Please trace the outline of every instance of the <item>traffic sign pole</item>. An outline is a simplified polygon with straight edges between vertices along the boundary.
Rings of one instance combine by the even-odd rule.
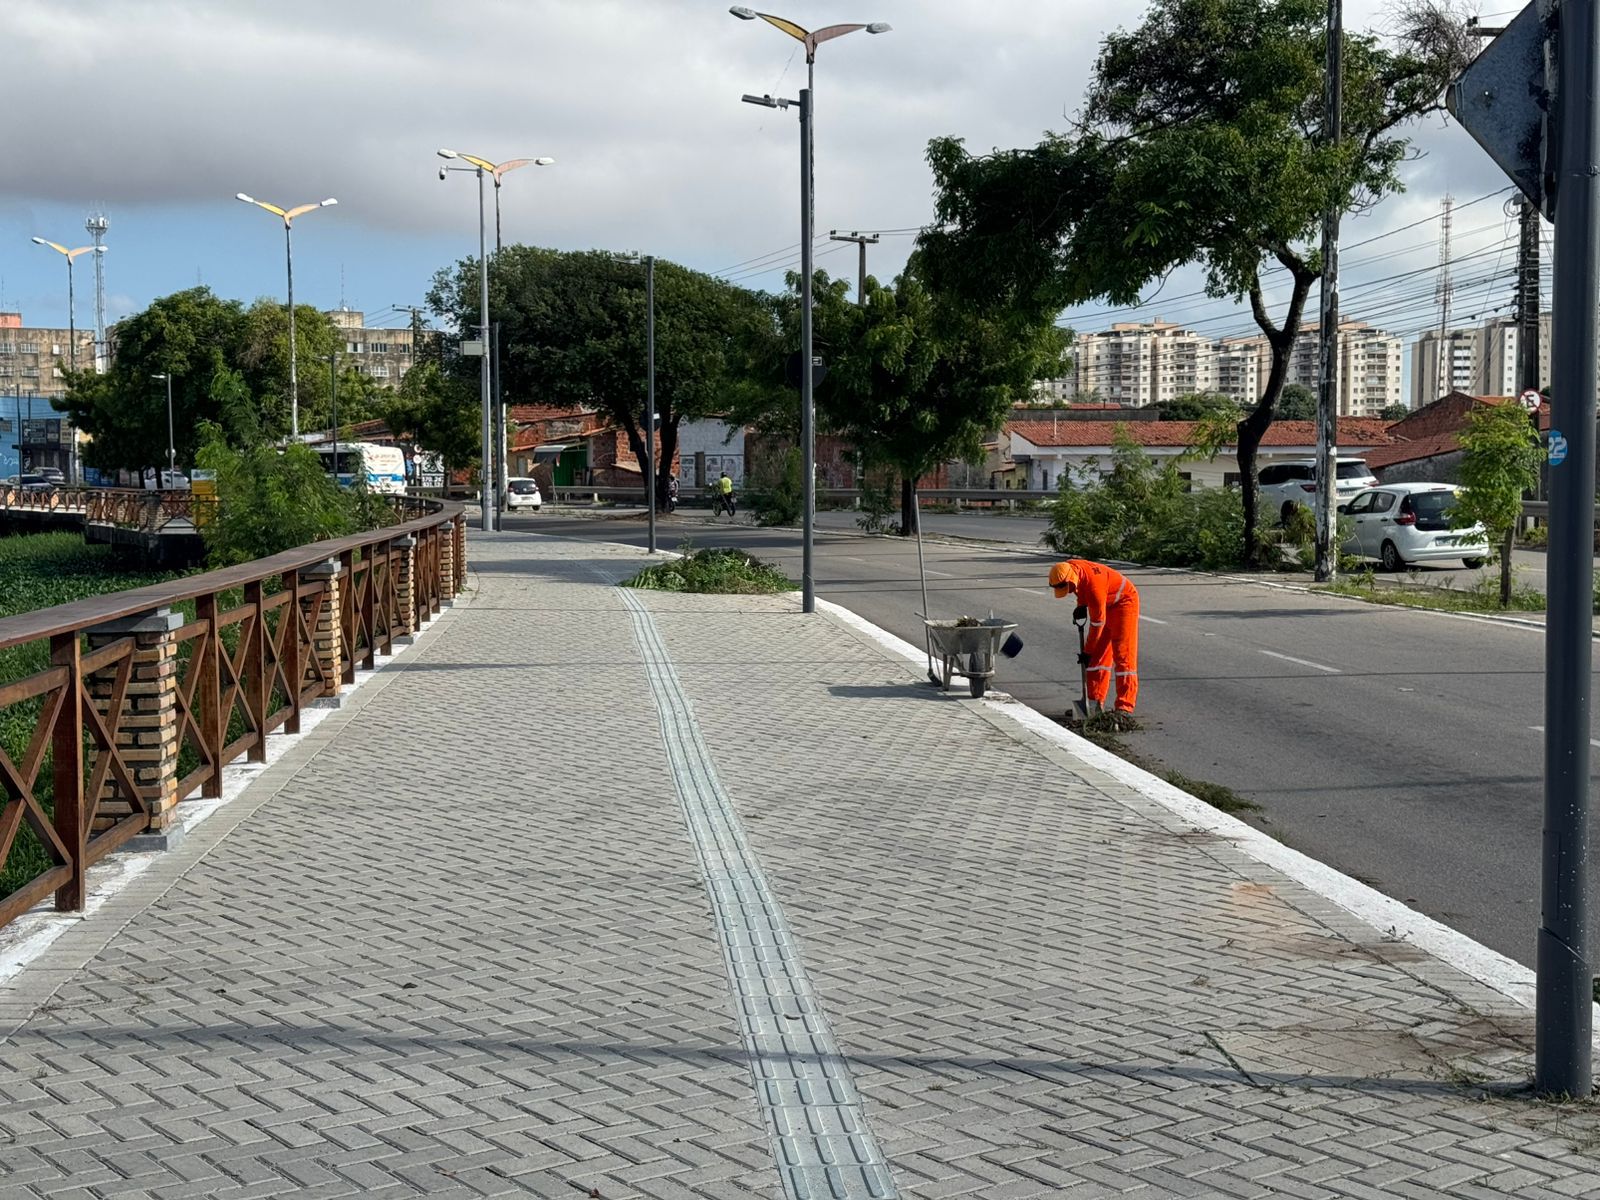
[[[1597,359],[1593,325],[1600,289],[1600,41],[1594,0],[1562,0],[1558,8],[1557,56],[1561,72],[1552,121],[1555,135],[1555,229],[1553,306],[1549,565],[1545,705],[1545,768],[1541,924],[1538,935],[1535,1087],[1544,1094],[1586,1097],[1591,1093],[1593,985],[1587,931],[1587,848],[1590,774],[1594,498]],[[1557,460],[1557,447],[1564,441],[1566,454]]]

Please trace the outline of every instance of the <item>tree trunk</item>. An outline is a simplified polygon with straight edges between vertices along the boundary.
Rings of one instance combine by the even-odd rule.
[[[1271,351],[1271,365],[1267,382],[1259,402],[1237,425],[1238,439],[1237,453],[1243,502],[1243,563],[1249,567],[1263,566],[1263,549],[1257,532],[1261,522],[1257,489],[1256,460],[1259,446],[1275,415],[1274,409],[1286,381],[1289,363],[1310,286],[1315,277],[1305,270],[1295,270],[1293,289],[1282,328],[1274,328],[1266,316],[1258,285],[1252,292],[1253,313],[1267,338]]]
[[[917,532],[917,515],[914,501],[915,477],[904,473],[901,478],[901,517],[900,536],[909,537]]]
[[[1508,608],[1511,600],[1512,590],[1512,572],[1513,568],[1512,555],[1515,537],[1516,525],[1514,523],[1506,529],[1501,548],[1500,607]]]

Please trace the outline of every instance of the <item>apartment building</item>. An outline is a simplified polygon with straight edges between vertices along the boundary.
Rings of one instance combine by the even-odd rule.
[[[1213,388],[1213,343],[1210,338],[1159,318],[1149,323],[1115,323],[1110,330],[1081,335],[1075,344],[1076,368],[1070,395],[1094,394],[1100,400],[1134,406],[1146,405]],[[1053,399],[1067,399],[1064,388],[1049,395]]]
[[[341,308],[326,313],[344,336],[343,352],[345,365],[353,366],[382,386],[398,387],[406,372],[414,364],[418,348],[416,331],[410,326],[383,328],[365,326],[364,312]],[[423,330],[419,332],[423,340],[437,336],[435,331]]]
[[[1412,345],[1412,407],[1419,408],[1457,390],[1472,395],[1513,396],[1522,390],[1518,364],[1521,336],[1516,323],[1508,318],[1492,318],[1479,327],[1449,330],[1444,336],[1437,329],[1424,332]],[[1551,313],[1545,312],[1540,315],[1539,386],[1548,386],[1550,378],[1550,351]],[[1448,358],[1441,371],[1441,358]]]
[[[94,330],[24,326],[21,312],[0,312],[0,422],[3,426],[8,470],[18,461],[19,441],[21,465],[26,469],[54,468],[75,479],[79,436],[50,403],[66,394],[66,372],[74,360],[80,370],[94,367]]]

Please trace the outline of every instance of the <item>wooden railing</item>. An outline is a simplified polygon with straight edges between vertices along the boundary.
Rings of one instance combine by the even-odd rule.
[[[14,485],[0,485],[0,511],[71,514],[83,515],[85,521],[156,531],[175,519],[191,520],[193,499],[190,492],[183,490],[159,491],[89,487],[62,487],[46,490],[27,490]]]
[[[465,527],[460,504],[396,498],[399,524],[178,580],[90,598],[0,619],[0,927],[53,893],[57,910],[82,909],[87,869],[139,833],[168,833],[178,822],[177,803],[191,796],[220,797],[223,768],[236,760],[265,761],[267,737],[276,732],[297,733],[307,704],[336,699],[361,667],[371,668],[461,591],[465,577]]]

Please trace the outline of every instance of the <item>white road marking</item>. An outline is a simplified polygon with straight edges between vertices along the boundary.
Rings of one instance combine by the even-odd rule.
[[[1258,651],[1264,655],[1331,674],[1342,673],[1339,669],[1310,661],[1267,650]]]
[[[1545,731],[1545,727],[1541,725],[1531,725],[1528,729],[1543,734]],[[1595,747],[1600,748],[1600,739],[1596,739],[1590,738],[1590,744]]]
[[[925,574],[947,578],[957,578],[958,576],[954,574],[941,571],[931,568],[924,568]]]
[[[1168,625],[1168,621],[1152,617],[1144,614],[1140,614],[1140,620],[1158,625]]]

